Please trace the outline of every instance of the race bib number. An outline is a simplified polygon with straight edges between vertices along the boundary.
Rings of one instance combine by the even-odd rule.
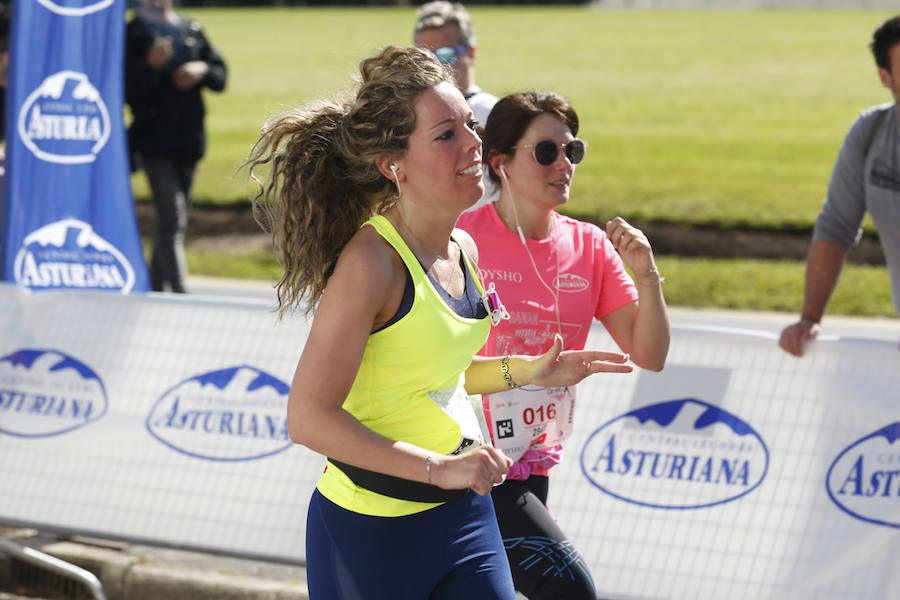
[[[517,460],[528,450],[556,446],[569,436],[573,428],[573,418],[575,398],[574,387],[542,388],[531,389],[519,388],[489,396],[489,411],[494,445],[502,450],[510,459]]]

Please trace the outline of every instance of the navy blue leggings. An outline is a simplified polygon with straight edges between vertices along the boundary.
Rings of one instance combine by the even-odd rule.
[[[471,492],[462,498],[423,512],[401,517],[374,517],[349,511],[334,504],[315,490],[310,503],[307,524],[307,580],[311,600],[457,600],[461,598],[475,598],[487,600],[516,600],[508,562],[498,528],[491,499]]]

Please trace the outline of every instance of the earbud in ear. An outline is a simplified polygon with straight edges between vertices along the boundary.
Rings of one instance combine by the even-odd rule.
[[[398,174],[398,168],[396,163],[392,163],[389,168],[393,174],[395,183],[397,188],[397,192],[394,196],[394,199],[400,199],[402,195],[402,191],[400,185]]]
[[[508,181],[508,179],[507,175],[505,171],[504,163],[500,163],[502,164],[499,164],[499,168],[501,175],[503,179]]]

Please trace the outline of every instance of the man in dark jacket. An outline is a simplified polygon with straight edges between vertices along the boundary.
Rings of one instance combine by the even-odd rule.
[[[128,133],[133,168],[143,168],[150,184],[157,213],[157,222],[150,268],[152,290],[160,291],[185,292],[187,271],[184,249],[184,236],[190,205],[190,190],[197,162],[205,153],[204,117],[206,112],[200,90],[204,87],[221,92],[226,84],[227,70],[223,59],[207,40],[199,23],[182,17],[173,10],[171,0],[140,0],[135,16],[126,27],[125,62],[126,98],[134,119]]]

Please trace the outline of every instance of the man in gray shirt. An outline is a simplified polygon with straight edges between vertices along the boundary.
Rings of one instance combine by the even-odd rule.
[[[779,344],[784,350],[796,356],[802,356],[806,342],[816,337],[828,301],[837,283],[847,251],[858,241],[865,212],[869,212],[878,231],[890,275],[892,296],[896,311],[900,316],[900,107],[900,15],[884,22],[874,33],[871,47],[882,84],[891,91],[895,101],[868,108],[860,114],[847,133],[834,168],[822,210],[816,220],[812,241],[808,253],[804,300],[800,320],[782,330]]]

